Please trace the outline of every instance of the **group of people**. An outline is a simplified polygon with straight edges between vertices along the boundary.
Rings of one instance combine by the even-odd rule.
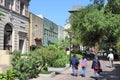
[[[72,69],[73,73],[73,76],[78,76],[78,68],[82,67],[80,68],[82,69],[81,76],[84,77],[86,76],[87,60],[85,56],[83,56],[81,61],[79,61],[79,60],[76,56],[75,54],[74,54],[71,60]],[[98,70],[102,67],[101,66],[97,56],[96,55],[94,60],[93,60],[91,68],[94,69],[94,73],[96,77],[99,76]]]
[[[72,68],[73,76],[78,76],[78,68],[81,68],[81,76],[84,77],[86,76],[87,63],[87,59],[84,55],[81,60],[78,59],[75,54],[74,54],[72,58],[71,59],[71,64]],[[94,75],[95,77],[99,77],[100,75],[99,76],[100,72],[102,72],[100,61],[99,62],[98,56],[95,56],[92,62],[91,67],[94,71]],[[113,67],[113,63],[114,57],[112,52],[110,52],[107,57],[108,58],[110,63],[110,67]]]

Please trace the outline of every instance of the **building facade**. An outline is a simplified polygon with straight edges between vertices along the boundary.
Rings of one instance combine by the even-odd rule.
[[[58,26],[58,39],[64,39],[64,28],[62,26]]]
[[[43,46],[47,46],[51,44],[53,44],[57,41],[58,37],[58,25],[44,17],[43,26]]]
[[[29,31],[30,29],[29,40],[29,45],[31,50],[36,49],[34,48],[38,47],[42,46],[43,36],[43,18],[40,17],[32,13],[30,13],[30,24]]]
[[[70,23],[66,23],[64,27],[64,34],[64,38],[69,37],[70,37],[68,33],[68,32],[65,31],[66,29],[70,29],[71,25]]]
[[[16,51],[20,51],[24,53],[26,53],[28,50],[28,38],[29,22],[29,11],[28,9],[30,0],[0,0],[0,11],[5,15],[1,16],[0,17],[0,45],[1,43],[0,48],[0,50],[5,50]]]
[[[59,26],[50,20],[49,20],[43,16],[41,15],[36,15],[32,13],[30,13],[30,28],[28,29],[30,29],[29,33],[30,31],[29,38],[29,45],[31,48],[31,50],[33,50],[38,47],[45,46],[49,46],[47,45],[53,44],[57,41],[58,37],[58,30]]]

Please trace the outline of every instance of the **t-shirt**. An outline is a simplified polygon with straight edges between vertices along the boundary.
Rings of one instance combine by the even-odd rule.
[[[114,56],[111,52],[110,54],[108,54],[107,58],[109,58],[109,60],[114,60]]]

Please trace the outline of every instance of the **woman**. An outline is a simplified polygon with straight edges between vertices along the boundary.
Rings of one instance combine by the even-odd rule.
[[[82,73],[81,76],[84,77],[86,76],[86,70],[87,64],[87,60],[85,56],[83,56],[81,62]]]
[[[100,75],[99,74],[99,70],[101,67],[100,62],[97,56],[96,55],[92,63],[92,69],[94,69],[94,73],[95,77],[99,77]]]

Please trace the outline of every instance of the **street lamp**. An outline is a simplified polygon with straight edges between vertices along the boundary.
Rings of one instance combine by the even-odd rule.
[[[68,33],[70,40],[70,49],[69,47],[70,51],[70,58],[69,59],[71,63],[71,40],[72,32],[69,31]]]

